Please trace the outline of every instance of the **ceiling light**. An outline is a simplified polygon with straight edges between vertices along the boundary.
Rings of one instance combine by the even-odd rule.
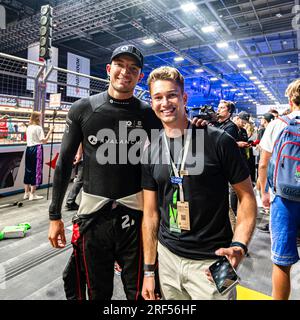
[[[237,93],[238,96],[243,96],[244,94],[240,92],[241,93]]]
[[[246,64],[242,63],[240,64],[238,64],[237,67],[240,68],[245,68],[246,66]]]
[[[197,6],[192,2],[189,2],[185,3],[181,5],[181,9],[185,12],[190,12],[196,10],[197,10]]]
[[[281,13],[278,13],[277,12],[276,17],[281,18],[282,16],[282,14]]]
[[[256,80],[258,78],[255,76],[250,76],[249,79],[252,80]]]
[[[236,92],[238,90],[235,88],[230,89],[231,92]]]
[[[257,80],[259,81],[257,81],[252,82],[257,85],[262,83],[260,82],[262,81]]]
[[[290,60],[286,62],[289,64],[292,62]]]
[[[222,87],[228,87],[230,85],[226,84],[221,84]]]
[[[216,77],[213,77],[209,79],[212,81],[216,81],[220,80]]]
[[[218,44],[217,42],[217,47],[220,48],[227,48],[228,47],[228,43],[226,42],[219,42]]]
[[[185,60],[184,59],[184,58],[180,56],[176,57],[175,56],[174,61],[176,61],[177,62]]]
[[[245,69],[244,74],[252,74],[252,71],[250,70],[246,70]]]
[[[234,60],[239,58],[240,57],[236,54],[232,54],[228,55],[228,57],[229,60]]]
[[[151,44],[156,43],[154,42],[156,41],[151,38],[146,38],[148,39],[144,39],[143,42],[143,43],[148,45]]]
[[[266,87],[262,84],[259,84],[258,87],[260,88],[264,88]]]
[[[194,70],[196,71],[194,72],[199,73],[203,72],[205,71],[201,68],[198,68]]]
[[[206,26],[205,26],[201,28],[202,32],[207,33],[214,32],[215,30],[214,26],[210,25]]]
[[[195,82],[193,82],[193,85],[196,86],[198,84]]]

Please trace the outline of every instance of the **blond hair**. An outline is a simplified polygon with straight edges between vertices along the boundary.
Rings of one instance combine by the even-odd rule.
[[[184,90],[184,79],[181,73],[175,68],[167,66],[163,66],[153,70],[148,77],[147,82],[150,92],[151,90],[151,84],[156,81],[161,80],[171,80],[175,81],[180,88],[183,94]]]
[[[300,79],[297,79],[290,83],[285,92],[285,94],[289,99],[292,103],[298,107],[300,106]]]
[[[30,117],[29,125],[39,125],[40,123],[40,117],[41,113],[36,111],[33,111]]]

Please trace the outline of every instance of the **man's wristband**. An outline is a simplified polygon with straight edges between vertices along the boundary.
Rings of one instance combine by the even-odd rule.
[[[144,271],[155,271],[156,267],[156,264],[144,264]]]
[[[246,245],[240,242],[236,241],[235,241],[231,243],[230,246],[231,247],[239,247],[243,249],[245,254],[246,255],[248,251],[248,249]]]
[[[144,271],[144,277],[155,277],[155,272],[153,271]]]

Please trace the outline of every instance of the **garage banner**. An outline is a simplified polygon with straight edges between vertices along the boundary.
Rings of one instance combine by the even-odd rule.
[[[89,96],[90,81],[91,80],[87,77],[69,73],[67,75],[67,96],[75,97],[80,98]],[[68,53],[67,69],[71,71],[83,74],[90,75],[90,59],[77,55],[70,53]]]

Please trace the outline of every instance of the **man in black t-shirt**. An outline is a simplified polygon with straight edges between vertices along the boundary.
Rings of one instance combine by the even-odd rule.
[[[260,117],[260,124],[261,126],[259,130],[258,131],[258,135],[257,140],[258,138],[258,144],[262,138],[263,135],[266,128],[271,121],[275,119],[274,115],[273,114],[268,112],[269,113],[262,114],[264,115]]]
[[[144,280],[142,294],[145,299],[155,299],[154,269],[158,249],[158,266],[161,292],[164,299],[234,299],[235,289],[222,297],[210,281],[211,276],[207,268],[220,256],[226,255],[234,267],[237,267],[245,254],[255,225],[256,203],[249,176],[249,171],[242,160],[235,140],[224,131],[208,126],[202,129],[197,129],[188,120],[185,110],[187,96],[184,90],[184,79],[176,68],[162,67],[152,71],[148,79],[148,83],[152,100],[152,108],[164,127],[160,135],[144,152],[142,170],[142,186],[144,190],[144,213],[142,225],[144,256]],[[228,213],[228,181],[232,184],[238,195],[241,204],[238,213],[238,220],[234,235],[232,233]]]
[[[230,119],[235,110],[235,106],[233,102],[232,101],[220,100],[218,107],[217,114],[218,121],[215,125],[216,128],[222,129],[232,136],[237,142],[238,140],[238,129],[237,127]]]

